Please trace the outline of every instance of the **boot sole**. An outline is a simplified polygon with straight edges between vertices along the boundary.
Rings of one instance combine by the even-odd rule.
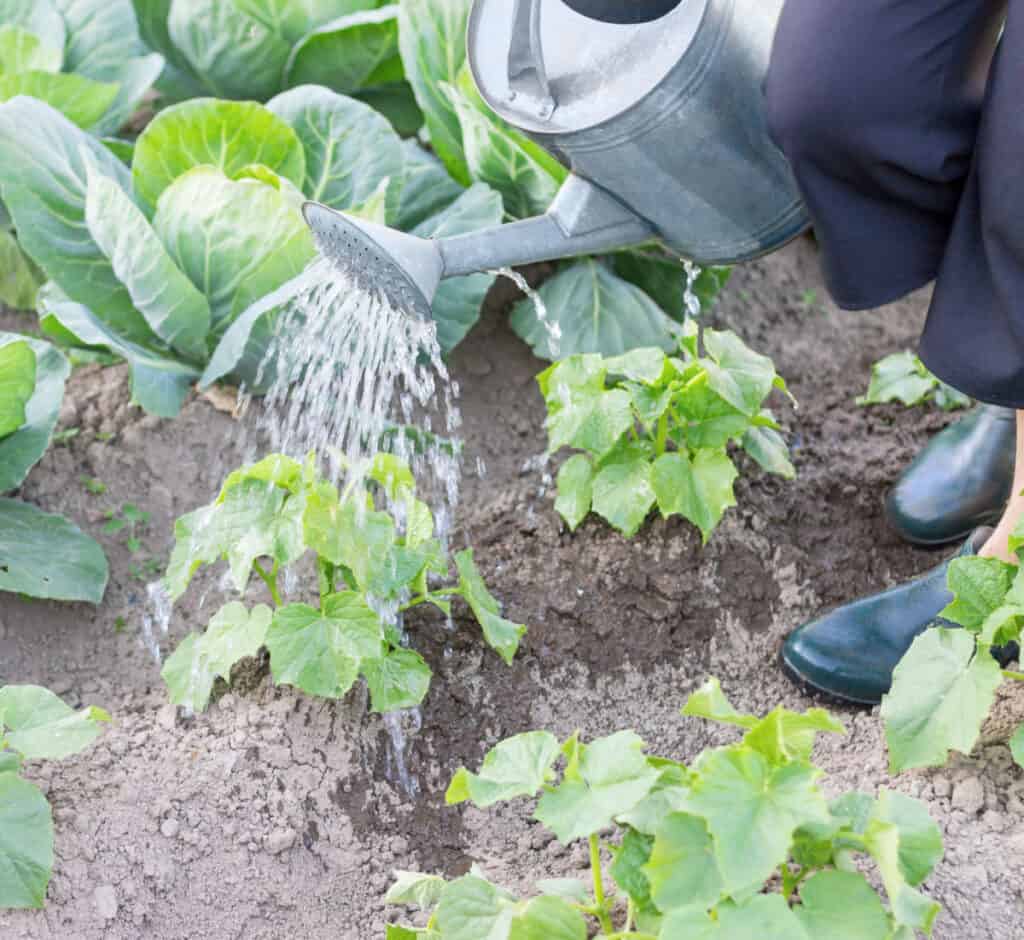
[[[930,540],[912,536],[908,534],[896,524],[889,514],[883,498],[883,506],[887,523],[904,542],[917,547],[930,548],[939,548],[962,542],[978,528],[990,526],[998,522],[1001,517],[1001,512],[996,511],[984,517],[979,521],[962,532],[940,540]]]
[[[881,704],[881,699],[868,700],[853,697],[819,686],[798,671],[786,660],[784,653],[780,650],[779,659],[783,672],[792,682],[814,697],[819,697],[841,705],[853,705],[866,708],[874,707]]]

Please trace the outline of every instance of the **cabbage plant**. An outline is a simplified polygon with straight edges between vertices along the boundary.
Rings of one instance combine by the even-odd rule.
[[[15,499],[0,497],[0,589],[38,598],[100,603],[108,577],[107,561],[99,545],[67,520]],[[0,333],[0,494],[16,489],[47,450],[57,421],[70,367],[66,358],[48,342],[11,333]]]
[[[398,5],[377,0],[132,0],[146,43],[165,55],[171,67],[162,86],[174,98],[206,94],[223,98],[265,101],[284,90],[306,84],[320,84],[342,94],[361,96],[387,115],[403,133],[413,134],[423,121],[407,82],[398,50]]]
[[[26,94],[51,104],[76,125],[100,136],[113,135],[125,124],[164,67],[162,55],[149,53],[139,37],[131,0],[0,0],[0,102]],[[23,310],[33,307],[41,278],[38,270],[20,250],[8,215],[0,206],[0,302]]]
[[[43,331],[62,343],[112,350],[130,363],[133,399],[154,415],[175,416],[194,381],[225,378],[252,386],[269,337],[272,313],[258,318],[246,312],[262,298],[302,272],[317,252],[300,211],[304,199],[314,199],[340,210],[354,210],[421,235],[462,233],[501,221],[501,197],[481,183],[463,191],[416,143],[402,141],[386,119],[367,105],[322,87],[304,86],[275,97],[267,104],[198,98],[164,110],[139,137],[129,169],[104,146],[45,103],[22,96],[0,106],[0,186],[24,249],[50,280],[39,292]],[[449,350],[475,322],[492,277],[477,275],[446,282],[436,302],[441,344]]]

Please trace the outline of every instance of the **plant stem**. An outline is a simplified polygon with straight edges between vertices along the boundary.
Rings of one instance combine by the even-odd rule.
[[[611,935],[614,930],[607,909],[607,903],[604,891],[603,878],[601,863],[601,849],[599,836],[595,834],[590,836],[590,861],[596,902],[598,910],[596,915],[605,934]]]
[[[1005,678],[1017,681],[1024,681],[1024,673],[1017,672],[1008,670],[1003,670],[1002,674]]]
[[[273,600],[276,606],[281,606],[282,602],[277,585],[277,576],[279,569],[279,564],[276,560],[272,569],[268,574],[257,559],[253,563],[253,567],[256,572],[266,584]]]
[[[666,450],[668,431],[668,415],[666,411],[661,417],[658,424],[656,443],[656,452],[658,456],[663,455]]]
[[[627,918],[623,933],[629,933],[633,928],[633,924],[636,912],[635,908],[635,904],[631,896],[628,901],[627,912]]]
[[[434,599],[446,599],[457,596],[462,596],[464,592],[458,588],[446,589],[437,592],[433,592],[429,595],[425,594],[411,600],[399,608],[403,612],[423,604],[432,603]]]

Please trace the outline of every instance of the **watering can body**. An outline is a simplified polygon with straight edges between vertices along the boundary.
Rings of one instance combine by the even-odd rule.
[[[360,253],[352,246],[365,237],[361,253],[393,261],[426,303],[413,304],[421,315],[429,315],[429,303],[441,278],[513,265],[615,249],[658,239],[679,256],[703,264],[731,264],[770,253],[806,229],[809,221],[787,162],[769,137],[762,91],[783,0],[552,0],[475,0],[468,22],[468,64],[483,99],[498,115],[537,142],[572,171],[547,215],[463,236],[428,242],[309,206],[306,215],[323,248]],[[407,304],[409,283],[395,287]]]
[[[807,217],[787,163],[768,135],[762,90],[783,0],[681,0],[670,12],[650,22],[626,26],[606,23],[575,12],[564,0],[476,0],[469,22],[468,53],[473,76],[487,104],[507,121],[522,130],[582,178],[602,188],[647,222],[674,253],[704,264],[726,264],[750,259],[774,250],[807,227]]]

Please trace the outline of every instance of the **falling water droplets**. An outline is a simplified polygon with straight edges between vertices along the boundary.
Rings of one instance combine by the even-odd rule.
[[[524,293],[534,306],[538,321],[547,333],[548,341],[548,358],[556,360],[561,357],[562,330],[560,324],[550,319],[548,310],[540,293],[533,289],[520,273],[510,268],[503,268],[489,273],[508,278]]]
[[[158,580],[148,584],[146,589],[147,597],[147,607],[142,619],[141,641],[157,665],[162,663],[161,640],[168,634],[172,605],[172,600],[163,581]]]
[[[683,259],[685,283],[684,294],[685,315],[687,319],[696,319],[700,317],[702,310],[701,302],[695,290],[696,284],[702,273],[702,268],[693,261]]]

